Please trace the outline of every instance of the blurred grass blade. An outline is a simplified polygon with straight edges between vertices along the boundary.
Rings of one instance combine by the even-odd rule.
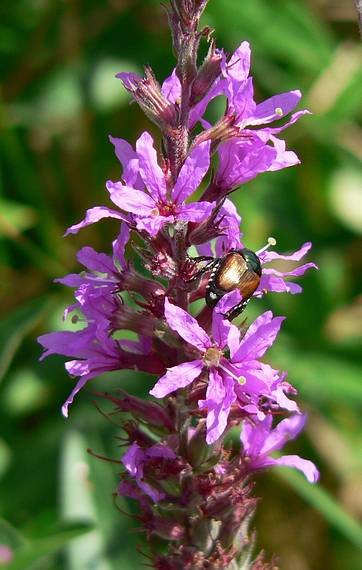
[[[92,529],[91,525],[81,522],[66,525],[57,532],[49,536],[35,540],[17,550],[13,559],[7,566],[7,570],[23,570],[30,567],[41,559],[54,553],[71,540],[88,532]]]
[[[362,404],[362,394],[360,378],[360,365],[328,354],[308,352],[302,352],[292,348],[285,343],[284,346],[274,346],[272,350],[273,356],[273,361],[279,368],[288,370],[289,374],[301,395],[309,401],[318,404],[340,402],[359,409]]]
[[[319,511],[326,520],[352,543],[358,547],[362,548],[362,528],[357,521],[350,516],[329,494],[327,491],[320,486],[309,484],[300,473],[284,467],[282,468],[275,468],[273,472],[277,472],[278,476],[289,483],[291,487],[313,507]]]
[[[35,328],[37,324],[41,321],[44,315],[52,306],[52,302],[47,298],[36,299],[25,305],[21,306],[1,321],[0,326],[0,383],[8,369],[15,354],[21,343],[27,334]]]
[[[81,518],[92,522],[95,526],[94,530],[86,536],[80,538],[67,545],[66,553],[67,557],[67,569],[72,570],[86,570],[92,567],[102,570],[110,570],[109,562],[105,559],[103,538],[99,529],[94,502],[95,488],[90,482],[89,473],[89,461],[90,457],[86,450],[88,446],[86,441],[79,431],[72,430],[67,433],[63,446],[61,464],[61,501],[62,517],[69,521]]]
[[[0,544],[8,546],[11,549],[16,549],[22,547],[26,544],[26,540],[21,533],[6,520],[1,518],[0,519]]]

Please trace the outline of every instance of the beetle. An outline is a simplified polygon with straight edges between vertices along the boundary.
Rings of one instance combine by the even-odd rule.
[[[260,260],[258,256],[261,252],[266,250],[271,245],[275,245],[275,238],[268,238],[268,245],[263,248],[256,253],[247,248],[237,249],[232,249],[222,257],[217,259],[210,257],[204,256],[192,259],[197,262],[205,261],[209,262],[191,278],[196,279],[202,274],[208,271],[211,271],[206,288],[205,300],[208,307],[213,308],[224,295],[238,288],[242,296],[241,302],[228,311],[225,315],[229,320],[236,318],[244,309],[246,305],[259,285],[261,277],[262,271]]]

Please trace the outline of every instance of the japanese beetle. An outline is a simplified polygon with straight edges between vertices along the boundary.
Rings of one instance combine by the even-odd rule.
[[[230,321],[241,313],[259,285],[262,272],[261,265],[258,255],[270,246],[276,243],[273,238],[269,238],[268,245],[263,248],[256,253],[247,248],[231,250],[221,258],[217,259],[206,257],[200,257],[195,259],[198,261],[209,261],[192,279],[199,277],[203,272],[211,271],[206,290],[205,300],[208,307],[213,308],[224,295],[238,288],[242,296],[242,300],[225,315]]]

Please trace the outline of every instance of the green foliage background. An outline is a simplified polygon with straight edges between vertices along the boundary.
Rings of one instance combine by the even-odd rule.
[[[142,71],[142,64],[150,64],[162,80],[174,66],[166,20],[158,2],[151,0],[5,0],[0,7],[0,59],[2,83],[0,105],[0,312],[2,319],[0,326],[0,544],[10,545],[14,555],[8,569],[125,570],[141,569],[144,561],[135,549],[142,537],[129,530],[134,524],[114,507],[112,500],[120,465],[101,462],[85,453],[87,448],[119,460],[121,453],[115,436],[118,430],[95,409],[91,389],[80,394],[67,422],[60,416],[60,405],[73,386],[63,369],[63,358],[53,357],[40,365],[37,335],[62,326],[61,315],[70,293],[51,283],[54,278],[79,269],[75,256],[77,249],[86,244],[107,251],[118,227],[111,221],[102,222],[75,237],[61,238],[66,227],[82,218],[85,208],[107,203],[104,181],[119,176],[119,166],[107,138],[108,133],[134,141],[142,130],[152,128],[113,76],[118,70]],[[211,0],[204,22],[216,28],[217,43],[230,51],[246,38],[253,46],[253,72],[259,101],[274,93],[300,87],[304,94],[303,104],[314,114],[301,120],[286,133],[289,147],[297,151],[304,164],[285,171],[263,175],[233,195],[242,216],[247,246],[258,249],[270,234],[277,238],[279,251],[293,250],[309,239],[315,244],[311,257],[322,268],[303,279],[304,293],[298,296],[271,295],[248,306],[250,320],[266,307],[289,317],[270,359],[277,367],[288,370],[290,379],[300,390],[300,400],[310,416],[306,432],[288,450],[313,459],[322,471],[320,487],[312,487],[296,474],[285,469],[264,474],[258,479],[257,492],[263,498],[256,521],[259,545],[270,555],[277,552],[282,570],[357,570],[360,566],[361,531],[357,521],[362,514],[360,414],[362,407],[361,362],[362,137],[361,122],[362,81],[361,50],[353,2],[328,0]],[[137,394],[147,394],[152,379],[124,372],[100,378],[92,387],[110,389],[121,386]],[[121,501],[120,508],[133,509]]]

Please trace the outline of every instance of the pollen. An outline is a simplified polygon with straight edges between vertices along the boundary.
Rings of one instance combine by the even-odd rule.
[[[283,116],[283,112],[282,108],[278,107],[276,108],[275,109],[275,114],[280,115],[278,116]]]
[[[156,217],[160,215],[159,209],[157,208],[153,208],[155,209],[152,209],[150,213],[152,215],[150,216]]]
[[[208,348],[203,358],[204,364],[208,367],[218,367],[222,356],[222,353],[218,348],[214,347],[210,347],[212,348]]]

